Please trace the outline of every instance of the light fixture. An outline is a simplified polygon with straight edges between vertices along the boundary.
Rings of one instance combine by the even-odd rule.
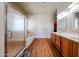
[[[69,4],[68,10],[69,8],[68,12],[66,9],[65,11],[60,13],[59,15],[58,13],[57,19],[59,20],[68,15],[68,14],[73,12],[78,9],[79,5],[78,2],[73,2],[70,6]]]
[[[70,9],[70,12],[72,12],[76,10],[79,6],[78,4],[74,6],[74,7]]]
[[[76,7],[74,6],[79,2],[74,2],[70,5],[69,6],[68,8]]]

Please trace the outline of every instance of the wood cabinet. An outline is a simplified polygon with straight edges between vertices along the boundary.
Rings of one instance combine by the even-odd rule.
[[[52,34],[52,42],[54,46],[56,43],[55,38],[55,34]]]
[[[60,53],[61,54],[65,57],[78,57],[78,49],[79,43],[74,41],[62,36],[52,33],[52,42],[54,45],[56,49],[57,47],[57,49]]]
[[[73,51],[72,49],[73,54],[73,58],[74,57],[78,56],[78,43],[74,42],[72,42],[73,43],[72,46]]]
[[[62,42],[61,40],[61,54],[66,57],[72,56],[72,42],[70,42],[70,40],[66,38],[62,37],[61,38]]]
[[[60,50],[61,43],[60,42],[61,40],[59,35],[56,35],[56,47],[60,52],[61,48]]]

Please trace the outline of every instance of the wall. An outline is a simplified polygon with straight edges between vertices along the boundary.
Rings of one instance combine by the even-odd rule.
[[[28,31],[33,32],[33,35],[29,37],[26,38],[26,47],[27,49],[32,42],[33,42],[34,38],[51,38],[51,33],[53,30],[53,17],[52,16],[48,14],[49,15],[43,14],[36,14],[34,15],[27,15],[30,16],[26,19],[28,19]],[[27,27],[27,24],[26,25]]]
[[[38,14],[34,15],[31,15],[28,20],[28,30],[32,31],[35,38],[50,38],[51,37],[51,33],[53,30],[53,23],[52,25],[53,21],[53,17],[51,15],[47,14]]]
[[[0,1],[0,57],[3,57],[4,55],[4,44],[5,40],[4,42],[5,38],[4,37],[5,31],[4,20],[5,22],[4,17],[4,9],[5,11],[4,7],[4,3],[1,3]]]

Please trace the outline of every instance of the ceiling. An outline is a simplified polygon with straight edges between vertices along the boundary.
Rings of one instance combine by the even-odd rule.
[[[70,6],[71,2],[20,2],[18,3],[27,13],[32,14],[54,14],[57,8],[58,9],[62,11],[68,7],[69,4]]]

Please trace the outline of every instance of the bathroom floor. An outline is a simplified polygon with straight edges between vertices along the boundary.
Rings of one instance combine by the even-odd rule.
[[[57,56],[55,48],[52,47],[51,49],[51,47],[48,39],[44,39],[38,38],[39,39],[35,39],[31,45],[27,50],[31,52],[33,58],[34,57],[52,57]]]

